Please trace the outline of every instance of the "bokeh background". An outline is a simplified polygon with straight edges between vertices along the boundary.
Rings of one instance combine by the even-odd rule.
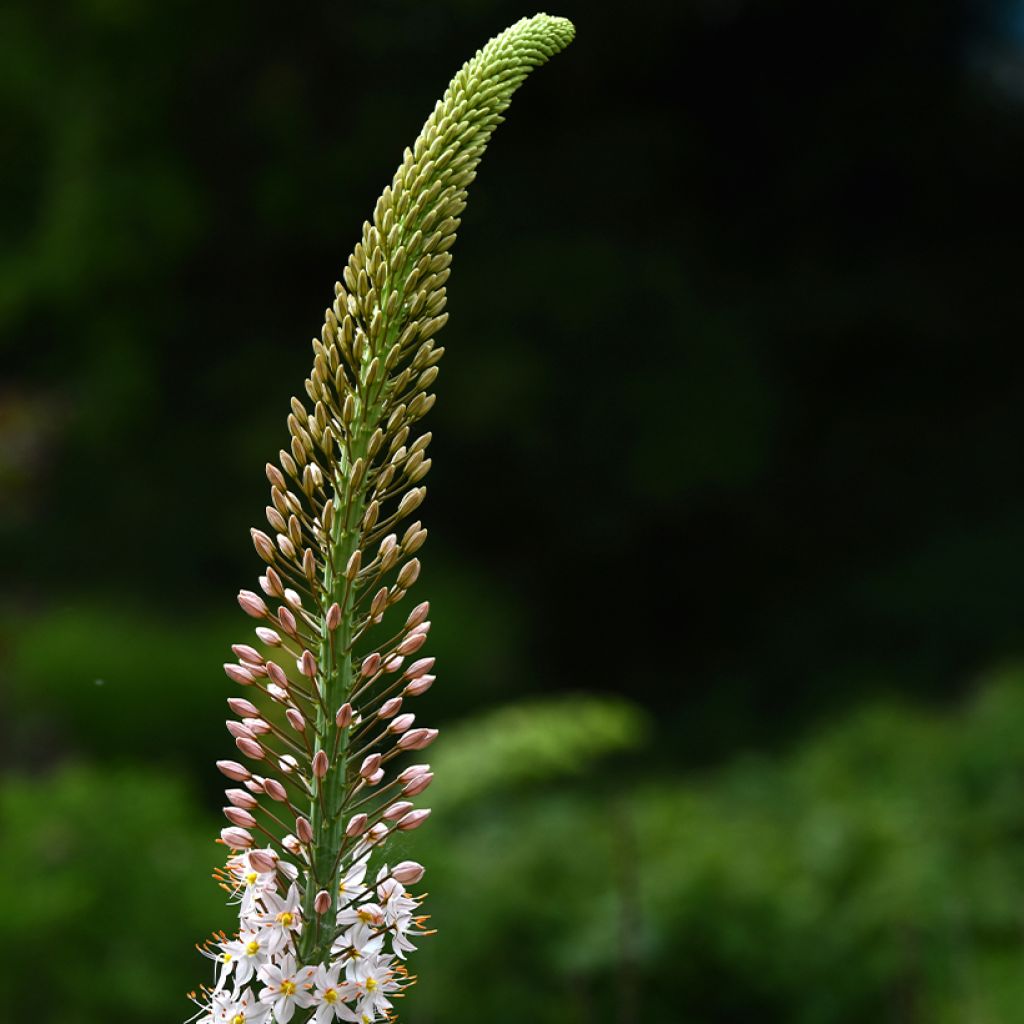
[[[566,1],[579,38],[519,93],[475,183],[456,254],[434,436],[422,595],[431,597],[441,675],[423,710],[446,729],[435,751],[434,821],[407,849],[427,862],[437,936],[416,960],[422,981],[404,1012],[408,1024],[720,1023],[1024,1022],[1024,462],[1021,457],[1024,203],[1024,3],[928,0],[641,0],[614,6]],[[214,883],[224,711],[226,646],[248,629],[233,596],[258,573],[247,535],[266,502],[262,465],[282,444],[288,397],[302,385],[323,308],[364,217],[453,71],[487,38],[530,9],[504,0],[282,4],[84,0],[6,4],[0,16],[0,558],[4,562],[0,623],[0,1019],[67,1024],[179,1021],[206,968],[191,944],[230,921]]]

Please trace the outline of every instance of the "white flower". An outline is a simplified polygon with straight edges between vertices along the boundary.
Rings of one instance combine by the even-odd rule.
[[[278,894],[266,893],[263,898],[265,913],[261,920],[268,936],[268,951],[272,956],[287,946],[293,934],[301,931],[301,913],[299,892],[294,883],[289,889],[286,897],[282,899]]]
[[[220,1001],[213,1012],[212,1019],[216,1024],[269,1024],[270,1014],[270,1008],[258,1002],[249,990],[245,990],[239,996],[230,998]]]
[[[332,953],[343,954],[348,958],[357,958],[375,955],[381,952],[384,940],[384,934],[373,924],[358,922],[340,933],[332,945]]]
[[[355,986],[359,996],[357,1012],[372,1019],[379,1013],[387,1011],[393,1005],[387,998],[387,994],[398,990],[400,986],[394,979],[390,965],[392,958],[386,955],[376,955],[352,959],[346,966],[346,979]]]
[[[314,1018],[315,1024],[325,1024],[332,1021],[341,1020],[358,1023],[361,1018],[345,1003],[357,997],[357,990],[347,981],[339,980],[339,969],[337,965],[328,968],[321,965],[316,968],[313,978],[312,1005],[316,1007]]]
[[[280,1024],[288,1024],[296,1007],[306,1007],[312,1005],[312,997],[309,990],[313,969],[308,967],[297,967],[294,958],[289,954],[282,955],[277,964],[269,963],[260,967],[259,976],[267,984],[260,994],[260,1001],[272,1008],[276,1022]]]
[[[374,903],[367,902],[357,905],[352,905],[343,908],[337,913],[336,922],[339,927],[346,928],[356,924],[364,924],[379,927],[384,924],[384,913],[381,907]]]
[[[267,937],[263,932],[244,930],[237,939],[218,943],[221,952],[220,956],[224,965],[216,986],[215,992],[223,988],[228,976],[233,975],[236,986],[246,985],[259,967],[268,960]]]
[[[235,886],[234,899],[241,904],[241,914],[247,917],[254,913],[257,902],[264,893],[277,891],[275,872],[259,872],[250,861],[250,851],[228,859],[227,869]]]
[[[418,908],[418,901],[408,895],[403,885],[394,879],[389,877],[377,886],[377,893],[383,913],[385,924],[394,925],[401,923],[406,928],[411,921],[413,913]]]
[[[361,861],[352,865],[339,883],[339,890],[338,903],[339,907],[345,906],[362,898],[368,892],[367,887],[363,884],[367,868],[366,861]]]

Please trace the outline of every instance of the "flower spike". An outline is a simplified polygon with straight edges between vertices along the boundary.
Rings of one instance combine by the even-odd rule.
[[[420,882],[426,869],[413,860],[386,865],[390,837],[422,827],[431,811],[414,803],[434,778],[426,764],[397,768],[392,761],[432,744],[438,731],[420,723],[412,705],[433,683],[434,658],[423,652],[431,632],[426,601],[401,616],[391,611],[418,581],[426,529],[411,517],[425,499],[431,435],[417,427],[436,401],[431,389],[438,375],[451,251],[477,165],[515,90],[531,71],[568,45],[575,32],[568,20],[541,14],[518,22],[486,44],[455,76],[383,193],[333,291],[302,398],[293,398],[287,420],[289,443],[265,469],[270,488],[266,529],[251,530],[252,545],[264,566],[258,590],[240,590],[237,603],[255,622],[255,644],[237,643],[223,671],[246,692],[229,700],[228,730],[242,759],[216,762],[230,783],[220,840],[230,854],[216,877],[240,911],[235,936],[218,933],[201,949],[217,965],[214,983],[199,1000],[199,1024],[394,1019],[392,1000],[413,983],[403,961],[425,931],[420,899],[404,888]]]

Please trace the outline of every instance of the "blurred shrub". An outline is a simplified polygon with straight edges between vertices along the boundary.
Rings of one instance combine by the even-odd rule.
[[[0,916],[0,989],[7,993],[2,1021],[33,1020],[45,1024],[97,1024],[118,1021],[151,1024],[183,1019],[188,1006],[183,994],[209,976],[191,944],[207,935],[222,918],[222,894],[208,876],[220,859],[213,823],[203,819],[185,787],[173,778],[142,771],[67,767],[45,779],[6,778],[0,786],[0,905],[7,909]]]
[[[442,934],[424,941],[416,966],[422,982],[402,1014],[409,1024],[516,1024],[526,1016],[535,1024],[731,1022],[755,1017],[764,1024],[860,1024],[864,1021],[1016,1024],[1024,989],[1024,673],[1010,671],[988,681],[971,707],[945,716],[883,704],[866,710],[782,757],[747,757],[697,780],[639,777],[635,750],[645,737],[644,717],[623,703],[585,696],[502,709],[454,728],[431,759],[438,772],[433,826],[410,837],[403,852],[428,864],[429,909]],[[206,975],[190,944],[228,919],[208,872],[218,857],[209,840],[215,831],[180,784],[166,775],[108,767],[69,767],[39,780],[11,778],[0,784],[0,897],[9,911],[0,917],[0,986],[17,993],[27,978],[48,996],[34,1020],[74,1024],[181,1019],[184,991]]]

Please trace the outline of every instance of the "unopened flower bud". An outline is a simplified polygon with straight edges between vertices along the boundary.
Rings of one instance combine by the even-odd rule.
[[[252,685],[255,677],[248,669],[240,665],[232,663],[226,663],[223,667],[226,674],[233,681],[241,685]]]
[[[296,856],[302,855],[302,845],[294,835],[288,834],[282,840],[282,846],[289,852]]]
[[[287,793],[283,784],[276,780],[267,778],[264,783],[264,788],[267,795],[272,799],[278,802],[285,802],[287,799]]]
[[[406,636],[398,646],[396,650],[399,655],[409,655],[416,652],[425,644],[427,637],[426,633],[413,632]]]
[[[366,778],[367,785],[374,786],[378,785],[384,776],[384,768],[379,768]]]
[[[379,653],[374,652],[369,655],[363,660],[360,671],[362,676],[366,677],[374,675],[379,670],[381,662],[381,658]]]
[[[421,695],[429,690],[436,678],[436,676],[428,674],[418,676],[410,681],[404,689],[403,694],[413,697]]]
[[[301,733],[305,731],[306,725],[303,715],[295,708],[288,707],[285,712],[286,719],[295,731]]]
[[[287,675],[281,667],[276,663],[272,661],[267,661],[265,665],[268,677],[271,681],[280,687],[287,688],[289,683]]]
[[[251,834],[243,828],[230,826],[221,830],[220,836],[223,842],[231,849],[247,849],[253,845],[253,838]]]
[[[256,871],[263,874],[270,873],[276,870],[278,858],[276,854],[273,850],[269,849],[255,849],[250,851],[249,856],[249,864]]]
[[[336,602],[328,609],[326,616],[326,625],[328,630],[333,631],[337,629],[340,625],[342,614],[340,605]]]
[[[411,664],[405,673],[406,678],[412,679],[430,671],[437,660],[433,657],[419,659]]]
[[[277,618],[279,623],[288,635],[295,637],[297,633],[297,624],[296,619],[293,613],[289,608],[283,606],[278,609]]]
[[[225,723],[228,731],[234,738],[245,737],[251,739],[255,739],[255,735],[248,727],[241,723],[229,720]]]
[[[384,811],[382,817],[388,820],[394,820],[401,817],[414,806],[412,802],[408,801],[399,801],[387,807]]]
[[[282,704],[287,704],[290,698],[287,690],[279,685],[271,682],[267,687],[267,694],[275,701]]]
[[[283,595],[285,600],[293,609],[298,610],[302,608],[302,601],[300,596],[294,589],[286,588]]]
[[[255,736],[263,735],[271,731],[271,726],[264,720],[258,717],[254,718],[248,717],[243,719],[243,723],[250,731]]]
[[[264,660],[263,656],[251,646],[244,644],[233,644],[231,650],[242,661],[254,665],[262,665]]]
[[[414,796],[423,792],[430,784],[434,776],[432,772],[426,772],[412,778],[402,789],[402,794],[408,796]]]
[[[228,806],[221,809],[225,816],[232,824],[242,827],[249,828],[257,826],[256,819],[245,809],[234,806]]]
[[[243,781],[250,778],[251,772],[244,766],[236,761],[228,760],[220,760],[216,762],[216,767],[228,778],[238,781]]]
[[[359,770],[359,774],[364,778],[372,774],[379,768],[383,756],[379,753],[371,753],[365,757]]]
[[[280,646],[282,641],[279,635],[275,630],[265,627],[257,627],[255,631],[257,636],[261,641],[269,646]]]
[[[397,741],[397,745],[400,749],[411,750],[416,750],[423,749],[433,741],[437,734],[437,730],[433,730],[425,728],[417,728],[403,734]]]
[[[423,877],[425,873],[425,867],[414,861],[403,861],[396,865],[391,871],[391,875],[395,880],[404,885],[414,884],[419,882]]]
[[[245,698],[232,697],[227,700],[229,708],[236,714],[241,717],[258,716],[260,712],[258,708],[251,702]]]
[[[295,757],[289,753],[281,757],[278,762],[278,765],[281,771],[287,774],[294,772],[298,767],[298,763]]]
[[[404,769],[398,776],[398,780],[404,783],[409,781],[415,777],[430,772],[430,764],[414,764]]]
[[[297,666],[301,674],[309,678],[315,678],[317,671],[317,664],[315,659],[311,652],[306,650],[297,662]]]
[[[424,621],[429,614],[429,602],[424,601],[416,606],[410,613],[405,624],[406,629],[412,629]]]
[[[415,582],[419,575],[420,571],[420,562],[418,558],[413,558],[402,567],[396,579],[396,583],[399,588],[408,589]]]
[[[397,672],[401,667],[404,661],[404,657],[397,655],[389,658],[385,663],[383,667],[385,672]]]
[[[346,836],[351,837],[361,834],[364,830],[368,821],[368,816],[364,813],[357,813],[351,817],[346,827],[345,832]]]
[[[312,828],[310,823],[305,817],[299,816],[295,821],[296,834],[301,843],[307,845],[312,842],[313,836]]]
[[[264,758],[265,752],[261,745],[256,740],[245,737],[239,737],[235,740],[237,748],[245,755],[256,760]]]
[[[261,558],[268,563],[273,562],[276,556],[276,550],[270,537],[263,531],[253,528],[251,531],[251,535],[254,546]]]
[[[314,908],[317,914],[322,915],[328,912],[331,906],[331,898],[329,892],[325,890],[320,890],[317,894],[314,901]]]
[[[252,809],[258,806],[258,802],[250,793],[243,789],[233,788],[225,791],[225,794],[231,804],[244,809]]]
[[[402,817],[397,823],[397,828],[404,831],[408,831],[419,827],[430,815],[432,811],[428,808],[424,808],[411,811]]]
[[[378,716],[383,719],[391,718],[398,712],[402,704],[402,697],[393,697],[385,701],[378,712]]]
[[[312,762],[312,771],[314,776],[319,779],[324,778],[328,772],[329,764],[328,756],[324,750],[319,750],[314,756]]]
[[[415,720],[415,715],[411,713],[406,713],[396,717],[390,724],[387,731],[393,734],[403,733],[410,729]]]
[[[353,710],[351,704],[346,702],[340,706],[336,714],[336,724],[338,728],[347,728],[352,721],[353,715]]]
[[[266,616],[268,612],[267,606],[261,597],[253,592],[246,590],[241,590],[238,595],[238,602],[241,607],[246,613],[255,618],[262,618]]]

